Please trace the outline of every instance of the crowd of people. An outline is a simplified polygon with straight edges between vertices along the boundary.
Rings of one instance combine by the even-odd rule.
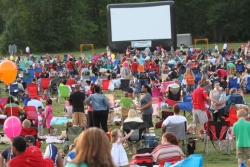
[[[6,162],[10,166],[30,166],[38,164],[42,166],[56,166],[60,167],[67,163],[67,167],[81,166],[98,167],[126,166],[129,162],[122,143],[134,133],[133,128],[125,137],[118,128],[111,131],[112,150],[110,147],[110,142],[107,137],[108,128],[107,122],[111,104],[103,93],[101,78],[111,81],[108,89],[121,88],[123,79],[130,79],[129,88],[126,93],[132,100],[137,110],[129,110],[128,117],[124,122],[144,122],[146,126],[145,132],[149,132],[150,127],[153,127],[153,91],[160,88],[161,101],[165,103],[165,99],[176,101],[182,101],[186,95],[192,95],[193,115],[192,126],[196,133],[196,125],[200,124],[199,132],[200,138],[204,142],[205,124],[210,120],[208,115],[212,115],[212,121],[225,121],[228,111],[228,106],[236,104],[245,109],[238,113],[240,118],[248,115],[249,109],[242,93],[248,91],[250,72],[247,53],[249,43],[245,49],[241,45],[237,51],[225,43],[221,51],[215,43],[215,49],[206,50],[205,48],[198,50],[192,47],[185,51],[171,48],[169,52],[158,46],[154,51],[148,47],[144,50],[128,47],[125,54],[112,53],[109,49],[104,53],[86,58],[84,52],[78,57],[71,55],[65,55],[63,60],[59,57],[50,55],[40,56],[28,55],[24,57],[18,57],[14,60],[19,71],[15,84],[18,85],[19,96],[23,99],[24,106],[35,106],[38,116],[38,122],[31,122],[27,120],[24,110],[12,96],[8,97],[7,104],[2,108],[4,115],[8,107],[18,107],[18,117],[29,126],[38,126],[37,138],[42,140],[51,133],[51,128],[56,135],[57,129],[51,126],[51,121],[53,116],[52,97],[55,92],[60,96],[64,92],[60,92],[60,86],[66,86],[68,94],[67,99],[72,108],[72,123],[67,123],[67,127],[80,126],[85,129],[76,139],[63,163],[62,156],[58,148],[48,144],[44,156],[37,147],[33,146],[36,140],[30,136],[16,137],[12,139],[12,145],[2,152],[0,159],[0,167]],[[152,152],[153,159],[161,165],[175,157],[179,157],[180,161],[185,156],[180,147],[178,139],[171,132],[167,132],[162,135],[161,141],[162,145],[155,148]],[[174,115],[164,120],[161,127],[163,131],[169,124],[183,122],[188,126],[188,121],[185,117],[180,115],[180,106],[167,104],[164,106],[172,108]],[[31,97],[24,79],[30,70],[40,68],[42,72],[36,72],[32,78],[32,84],[37,84],[37,91],[48,96],[35,96]],[[235,127],[232,131],[236,138],[238,147],[250,147],[248,143],[239,144],[238,139],[242,140],[242,136],[238,136],[240,129]],[[41,83],[42,78],[50,78],[50,85],[48,90],[43,90]],[[83,76],[95,76],[99,78],[95,81],[85,80]],[[240,164],[242,160],[242,153],[236,153]],[[59,139],[66,139],[66,132],[63,132]],[[48,132],[45,136],[43,130],[44,124]],[[134,150],[130,148],[130,155],[135,154]],[[73,84],[67,84],[68,80],[73,80]],[[142,114],[139,118],[137,111]],[[143,84],[138,85],[143,79]],[[166,88],[164,83],[169,83]],[[41,103],[46,101],[46,106]],[[237,101],[233,101],[236,97]]]

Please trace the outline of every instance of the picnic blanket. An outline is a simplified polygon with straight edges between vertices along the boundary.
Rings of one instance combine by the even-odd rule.
[[[59,144],[63,143],[63,141],[58,139],[59,136],[46,136],[46,143],[49,144]]]
[[[65,117],[53,117],[51,121],[51,125],[63,125],[67,123],[68,122],[72,122],[72,119]]]

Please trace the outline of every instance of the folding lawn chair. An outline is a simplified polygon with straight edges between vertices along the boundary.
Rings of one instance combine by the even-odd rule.
[[[174,134],[176,137],[181,143],[181,147],[185,155],[187,152],[186,146],[187,142],[187,133],[186,135],[187,129],[187,123],[185,120],[184,122],[176,123],[170,123],[167,125],[165,130],[164,133],[166,132],[170,132]]]
[[[20,92],[19,91],[18,84],[10,84],[10,89],[9,87],[10,90],[9,91],[11,95],[17,98],[17,101],[20,101],[21,97],[20,93],[19,95]]]
[[[41,147],[41,143],[40,142],[37,138],[37,129],[35,128],[22,128],[21,134],[20,135],[24,137],[28,135],[30,135],[34,137],[36,142],[33,144],[39,148]]]
[[[102,90],[104,91],[108,91],[109,89],[110,80],[102,80]]]
[[[226,137],[227,133],[227,132],[229,129],[229,123],[228,121],[222,122],[213,122],[211,121],[207,123],[207,129],[205,135],[205,154],[208,155],[211,151],[213,148],[218,152],[223,152],[227,154],[225,155],[230,155],[230,142],[229,138]],[[213,146],[209,145],[209,140],[211,141],[212,145]]]
[[[182,111],[183,109],[184,115],[187,119],[193,115],[192,112],[193,106],[191,102],[179,102],[178,105],[179,106]],[[186,115],[186,111],[189,115],[187,117]]]
[[[25,106],[24,109],[28,120],[30,120],[34,121],[32,120],[36,121],[38,119],[37,110],[36,112],[36,107],[34,106]]]
[[[5,109],[7,116],[7,117],[14,116],[18,117],[19,119],[19,111],[18,107],[6,107]]]
[[[66,128],[66,135],[67,137],[64,143],[63,144],[63,149],[64,153],[67,153],[69,149],[69,146],[74,143],[75,138],[76,138],[84,131],[84,127],[78,126],[72,126],[74,127],[70,127]]]
[[[123,131],[127,134],[129,134],[131,130],[134,130],[134,132],[129,138],[126,142],[127,143],[127,147],[124,149],[128,151],[130,149],[136,148],[138,150],[141,146],[142,148],[141,142],[143,138],[142,137],[142,133],[145,131],[146,127],[146,123],[144,122],[124,122],[123,125]]]
[[[30,74],[30,78],[34,78],[35,76],[35,70],[33,69],[29,69],[28,68],[27,73]]]
[[[75,79],[67,79],[66,85],[70,86],[71,87],[76,83]]]
[[[32,82],[32,78],[23,78],[23,84],[25,82],[27,84],[31,84]]]
[[[90,76],[89,79],[92,83],[94,83],[98,80],[98,76]]]
[[[229,90],[233,88],[236,88],[237,90],[241,87],[240,86],[238,83],[238,78],[229,78]]]
[[[36,84],[28,84],[27,86],[27,90],[31,99],[35,97],[39,100],[40,98],[38,95],[38,85]]]
[[[41,78],[41,92],[49,89],[50,87],[50,78]]]
[[[70,94],[69,89],[69,87],[65,85],[62,85],[58,87],[58,102],[60,105],[59,99],[62,98],[66,99],[69,98],[69,92]]]

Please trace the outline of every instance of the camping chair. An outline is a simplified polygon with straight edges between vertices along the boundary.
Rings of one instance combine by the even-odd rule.
[[[234,95],[230,97],[230,103],[228,104],[226,104],[225,113],[227,115],[229,111],[232,104],[244,104],[244,101],[242,96],[238,95],[234,96]]]
[[[238,78],[229,78],[229,90],[232,88],[236,88],[237,90],[241,87],[240,86],[237,82],[238,82]]]
[[[52,79],[50,84],[50,88],[49,89],[51,90],[49,90],[51,94],[57,94],[58,92],[58,87],[60,80],[59,82],[59,78],[54,78],[56,79]]]
[[[227,117],[226,116],[225,121],[228,121],[230,126],[231,127],[232,127],[234,123],[238,121],[237,112],[235,112],[239,109],[235,108],[230,108],[229,111],[229,117]]]
[[[162,111],[162,120],[164,120],[169,116],[171,116],[175,114],[171,111]]]
[[[20,93],[18,88],[18,84],[10,84],[10,86],[9,91],[11,95],[17,98],[17,102],[18,101],[21,99],[21,95],[18,93]]]
[[[41,78],[41,92],[50,88],[50,78]]]
[[[72,126],[74,127],[70,127],[66,128],[66,135],[67,137],[64,143],[63,144],[63,150],[66,155],[69,149],[69,146],[74,143],[74,140],[84,131],[84,127],[78,126]]]
[[[127,134],[129,134],[131,130],[134,130],[134,132],[129,138],[126,142],[127,143],[127,147],[124,149],[128,151],[129,150],[134,148],[134,147],[138,150],[141,146],[142,134],[145,131],[146,127],[146,123],[144,122],[124,122],[123,125],[123,131]]]
[[[171,81],[166,81],[168,82],[164,82],[161,87],[161,92],[164,93],[165,93],[168,86],[169,85],[175,82]]]
[[[39,148],[41,147],[41,144],[39,140],[38,142],[37,133],[37,129],[35,128],[22,128],[22,130],[20,136],[26,137],[24,136],[30,135],[34,137],[36,142],[33,144]]]
[[[5,111],[7,115],[7,117],[14,116],[18,117],[19,119],[19,111],[18,107],[7,107],[6,106]]]
[[[195,88],[197,88],[199,80],[200,82],[202,75],[201,73],[199,74],[195,74]]]
[[[66,85],[70,86],[71,87],[76,83],[75,79],[67,79]]]
[[[189,94],[185,96],[184,95],[183,100],[185,102],[191,102],[192,100],[192,94]]]
[[[169,123],[166,127],[164,133],[166,132],[170,132],[174,134],[176,137],[181,143],[181,147],[185,155],[187,152],[186,146],[187,140],[187,135],[186,137],[187,127],[187,122],[185,121],[186,122],[174,123]]]
[[[42,68],[36,68],[35,71],[35,75],[36,77],[40,77],[40,75],[42,72]]]
[[[89,79],[92,83],[94,83],[98,80],[98,76],[90,76]]]
[[[179,101],[181,97],[181,87],[173,88],[169,87],[168,98],[175,101]]]
[[[36,121],[38,119],[37,110],[36,112],[36,107],[34,106],[25,106],[24,109],[28,120],[32,120]]]
[[[58,87],[58,102],[59,104],[59,99],[62,98],[66,99],[69,98],[69,92],[70,94],[69,89],[69,87],[65,85],[62,85]]]
[[[35,70],[33,69],[29,69],[28,68],[27,73],[30,74],[30,78],[34,78],[35,76]]]
[[[183,109],[184,115],[187,119],[193,115],[192,111],[193,107],[192,103],[190,102],[179,102],[178,105],[179,106],[182,111]],[[186,115],[186,111],[189,115],[187,117]]]
[[[38,91],[38,85],[36,84],[34,84],[30,83],[32,84],[27,84],[27,90],[31,99],[35,97],[39,100],[40,98],[37,93]]]
[[[108,91],[109,89],[110,80],[102,80],[102,90],[104,91]]]
[[[242,64],[236,64],[236,69],[238,73],[242,73],[244,70],[244,65]]]
[[[23,78],[23,82],[25,82],[27,84],[31,84],[32,82],[32,78]]]
[[[228,138],[226,138],[227,132],[229,129],[229,122],[225,121],[226,122],[211,122],[213,121],[209,122],[208,121],[207,128],[205,135],[205,154],[208,155],[214,147],[217,152],[224,152],[227,154],[225,155],[230,155],[230,142]],[[212,145],[213,146],[209,147],[209,140],[211,141]]]

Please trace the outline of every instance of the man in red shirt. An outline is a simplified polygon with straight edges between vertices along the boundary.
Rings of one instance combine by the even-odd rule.
[[[53,161],[49,158],[43,159],[42,153],[41,152],[39,148],[35,146],[28,146],[30,147],[26,148],[26,142],[25,138],[19,136],[12,139],[12,149],[13,153],[17,156],[15,158],[11,159],[8,165],[10,167],[35,167],[33,166],[42,167],[54,167],[54,165]]]
[[[132,76],[136,78],[138,73],[138,68],[139,66],[136,59],[134,59],[134,61],[131,66]]]
[[[218,69],[214,72],[217,73],[219,78],[222,78],[227,77],[227,71],[223,69]]]
[[[74,73],[73,60],[74,59],[70,58],[68,64],[67,62],[66,66],[68,70],[69,75],[73,78],[74,78]]]
[[[193,111],[193,124],[198,125],[196,124],[200,124],[200,130],[203,130],[204,133],[204,125],[208,120],[206,111],[205,102],[205,101],[209,100],[208,93],[207,95],[206,89],[205,91],[206,85],[203,83],[201,83],[199,88],[195,89],[192,95]],[[204,139],[202,136],[201,139]]]

